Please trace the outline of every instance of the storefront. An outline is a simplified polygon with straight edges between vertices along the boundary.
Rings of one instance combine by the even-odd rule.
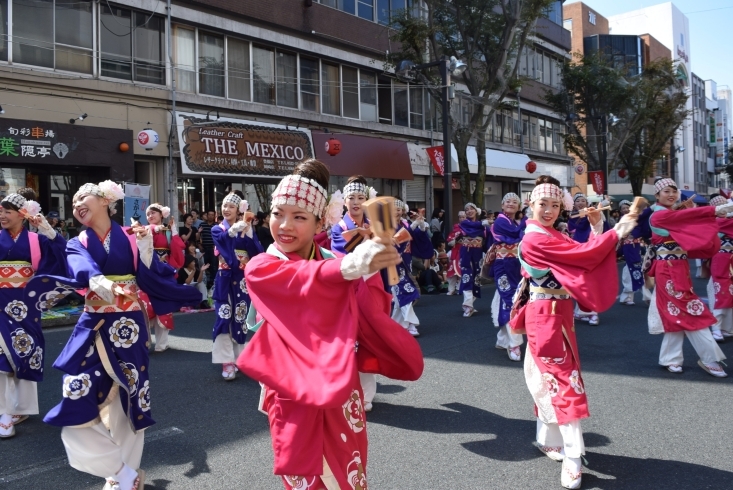
[[[298,162],[314,156],[310,131],[306,129],[291,129],[286,126],[255,121],[220,118],[213,121],[199,114],[179,112],[177,121],[181,154],[178,183],[178,205],[180,214],[196,209],[200,211],[217,209],[226,194],[232,190],[242,190],[254,211],[265,207],[264,203],[269,201],[270,186],[274,185],[284,176],[291,173]]]
[[[133,131],[125,130],[27,120],[1,118],[0,123],[0,197],[14,192],[21,187],[29,187],[35,190],[44,213],[55,210],[63,220],[72,223],[72,197],[81,185],[88,182],[98,182],[109,179],[119,182],[130,182],[135,180],[135,160],[133,152]]]

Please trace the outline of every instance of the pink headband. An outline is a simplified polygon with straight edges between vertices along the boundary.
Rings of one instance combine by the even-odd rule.
[[[678,189],[678,187],[674,180],[670,178],[664,178],[657,181],[654,185],[655,189],[655,193],[658,193],[667,187],[674,187]]]
[[[530,202],[534,202],[540,199],[544,198],[548,198],[563,202],[564,195],[562,190],[557,186],[553,184],[549,183],[544,183],[536,186],[531,193]]]
[[[302,209],[314,214],[318,219],[322,218],[327,204],[327,194],[325,189],[314,180],[298,175],[288,175],[282,179],[272,195],[272,207],[283,205],[296,205]]]

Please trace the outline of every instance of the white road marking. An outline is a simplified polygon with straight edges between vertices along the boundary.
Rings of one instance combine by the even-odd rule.
[[[68,466],[68,461],[66,457],[61,457],[32,465],[30,465],[23,469],[0,475],[0,484],[19,480],[42,473],[63,468]],[[166,438],[184,433],[184,431],[176,427],[170,427],[163,429],[154,431],[146,435],[145,440],[146,444]]]

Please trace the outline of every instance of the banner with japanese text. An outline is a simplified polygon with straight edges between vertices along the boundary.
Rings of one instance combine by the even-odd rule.
[[[444,151],[444,146],[436,146],[434,147],[430,147],[425,149],[429,157],[434,168],[439,175],[444,175],[445,164]]]
[[[590,171],[587,175],[595,193],[601,195],[604,193],[605,185],[603,173],[602,171]]]
[[[148,224],[145,212],[150,203],[149,197],[150,195],[150,186],[141,184],[125,183],[124,188],[125,195],[124,202],[124,226],[130,226],[132,220],[139,222],[141,224]]]

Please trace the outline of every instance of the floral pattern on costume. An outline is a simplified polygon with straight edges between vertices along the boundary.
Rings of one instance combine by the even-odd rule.
[[[506,274],[504,274],[498,278],[497,285],[498,289],[501,291],[508,291],[511,287],[511,285]]]
[[[110,340],[114,345],[115,347],[128,348],[135,344],[139,338],[140,328],[138,324],[131,318],[122,317],[113,323],[109,330]]]
[[[733,295],[733,284],[730,284],[728,290],[729,290],[729,294]]]
[[[679,308],[672,303],[673,302],[668,302],[667,307],[668,312],[673,316],[678,316],[680,312]]]
[[[721,286],[719,282],[714,282],[713,285],[715,294],[717,294],[720,292],[721,288]]]
[[[244,301],[237,304],[235,308],[235,321],[240,324],[246,320],[247,312],[247,305]]]
[[[223,319],[227,319],[231,318],[231,309],[229,305],[227,304],[222,304],[219,309],[218,312],[218,316]]]
[[[352,430],[356,433],[361,432],[364,428],[363,408],[361,399],[357,390],[353,390],[351,396],[343,406],[343,413],[346,420]]]
[[[37,346],[29,362],[30,368],[36,370],[42,370],[43,364],[43,349],[39,346]]]
[[[407,282],[404,286],[404,290],[408,293],[411,293],[415,291],[414,285],[413,287],[412,284],[408,283]]]
[[[354,459],[347,465],[347,478],[352,489],[353,490],[367,490],[367,483],[361,456],[359,451],[354,451],[353,453]]]
[[[240,282],[239,286],[242,292],[243,292],[246,294],[248,294],[248,288],[247,290],[246,280],[243,278]]]
[[[682,298],[683,294],[684,293],[675,291],[674,286],[674,282],[670,280],[668,280],[665,285],[666,292],[671,296],[677,299],[678,299]]]
[[[146,380],[143,386],[140,390],[138,396],[138,403],[140,408],[145,412],[149,411],[151,406],[150,396],[149,389],[149,380]]]
[[[542,378],[546,386],[547,390],[551,397],[555,397],[559,391],[559,385],[557,380],[552,373],[543,373]]]
[[[315,477],[311,477],[310,481],[307,480],[306,477],[298,476],[284,475],[283,478],[288,485],[294,490],[306,490],[312,486],[315,482]]]
[[[577,394],[583,394],[585,390],[584,389],[578,370],[573,370],[570,375],[569,380],[571,386]]]
[[[470,275],[468,274],[464,274],[462,277],[462,282],[465,283],[469,283],[470,281]]]
[[[688,313],[692,315],[697,316],[701,315],[704,311],[704,307],[703,302],[697,299],[693,299],[687,304],[686,308]]]
[[[12,346],[17,355],[22,358],[26,357],[32,354],[34,347],[35,347],[33,338],[25,332],[25,330],[19,328],[11,332],[11,338]]]
[[[92,383],[89,374],[85,373],[77,376],[68,375],[64,378],[63,385],[63,396],[72,400],[76,400],[85,396],[89,393]]]
[[[635,280],[639,280],[642,278],[642,274],[640,270],[634,270],[632,273],[632,275]]]
[[[14,300],[7,304],[4,311],[17,322],[20,322],[25,319],[27,315],[28,309],[24,302],[18,300]]]
[[[119,364],[123,374],[124,374],[127,381],[128,389],[130,396],[134,396],[137,392],[137,386],[139,378],[139,374],[134,364],[130,363],[126,363],[122,361],[119,361]]]

